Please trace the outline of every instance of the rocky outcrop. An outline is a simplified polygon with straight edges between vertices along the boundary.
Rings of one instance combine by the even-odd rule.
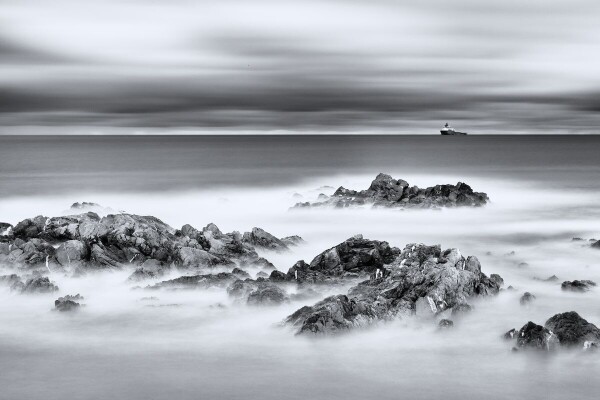
[[[27,280],[24,285],[21,291],[23,293],[51,293],[59,290],[58,286],[51,282],[48,277],[38,277],[32,278]]]
[[[313,203],[307,202],[295,204],[295,208],[316,207],[329,206],[339,208],[355,206],[370,205],[377,207],[404,208],[433,208],[466,206],[473,207],[485,205],[489,200],[487,194],[473,191],[469,185],[460,182],[455,185],[444,184],[421,189],[416,186],[409,186],[408,182],[401,179],[397,180],[386,174],[380,173],[371,183],[369,189],[358,191],[339,187],[331,197]]]
[[[597,348],[600,343],[600,329],[591,323],[582,318],[578,313],[573,311],[557,314],[547,320],[543,326],[538,325],[531,321],[522,327],[516,334],[514,328],[504,335],[504,338],[509,340],[516,338],[516,344],[518,348],[527,348],[548,351],[552,351],[559,347],[576,347],[586,350],[593,348]]]
[[[520,299],[520,304],[523,305],[528,305],[536,299],[536,297],[532,294],[529,292],[525,292]]]
[[[242,235],[238,232],[224,233],[213,223],[200,230],[186,224],[179,230],[174,229],[155,217],[121,213],[101,217],[92,211],[79,214],[48,218],[41,216],[19,222],[14,228],[7,223],[3,231],[11,232],[1,237],[0,245],[0,263],[12,267],[40,268],[46,270],[75,271],[79,273],[91,270],[137,268],[131,279],[142,279],[160,276],[163,271],[171,268],[196,269],[219,267],[253,266],[274,269],[271,263],[257,254],[256,248],[278,250],[285,250],[302,240],[298,237],[278,238],[259,228],[255,228],[249,233]],[[75,209],[88,209],[87,205],[76,205]]]
[[[288,317],[283,323],[296,327],[298,334],[309,333],[328,334],[366,326],[378,321],[384,321],[402,315],[417,315],[423,317],[431,317],[467,304],[470,297],[498,294],[500,288],[499,281],[491,279],[481,272],[481,266],[476,257],[463,257],[458,249],[441,250],[440,246],[428,246],[421,244],[409,244],[400,252],[390,250],[389,258],[385,257],[382,264],[370,262],[364,265],[375,273],[368,279],[351,288],[346,295],[331,296],[311,306],[303,307]],[[334,271],[340,270],[335,266]]]
[[[55,302],[55,310],[63,312],[74,311],[78,309],[82,305],[78,301],[84,300],[81,295],[77,294],[78,295],[67,295],[63,297],[59,297]]]
[[[205,289],[213,287],[225,288],[232,282],[238,280],[237,276],[231,273],[221,272],[223,273],[183,276],[169,280],[163,281],[154,285],[148,286],[145,289]]]
[[[258,248],[279,252],[288,251],[290,247],[296,246],[304,242],[302,238],[298,236],[291,236],[280,239],[260,228],[255,227],[249,232],[244,232],[242,239],[243,243],[246,243]]]
[[[583,348],[586,342],[593,342],[600,345],[600,329],[591,323],[582,318],[578,313],[572,311],[554,315],[545,322],[545,327],[556,334],[562,346],[578,346]]]
[[[590,280],[575,280],[573,281],[566,281],[561,284],[561,289],[565,291],[581,292],[585,292],[591,289],[596,286],[596,283]]]
[[[520,329],[516,336],[517,337],[516,344],[518,348],[534,349],[548,351],[554,350],[559,345],[559,341],[556,335],[548,329],[530,321]]]
[[[277,305],[289,301],[289,297],[284,290],[275,284],[260,278],[256,280],[248,279],[243,280],[239,279],[232,283],[227,289],[228,294],[235,299],[249,305]]]
[[[295,281],[299,283],[332,283],[340,279],[351,279],[364,278],[372,274],[384,274],[383,266],[390,263],[400,254],[400,250],[392,247],[386,242],[366,239],[361,235],[356,235],[316,256],[309,264],[301,260],[291,267],[286,274],[276,271],[272,272],[272,279],[276,281]]]

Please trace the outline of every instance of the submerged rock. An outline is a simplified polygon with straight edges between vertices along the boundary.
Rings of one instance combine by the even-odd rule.
[[[582,318],[578,313],[572,311],[555,315],[546,321],[545,327],[556,334],[562,346],[578,346],[583,347],[586,342],[600,343],[600,329],[591,323]]]
[[[545,279],[540,278],[536,277],[532,278],[537,281],[548,282],[555,282],[559,281],[559,278],[555,275],[553,275]]]
[[[79,294],[75,295],[67,295],[63,297],[59,297],[55,302],[55,309],[62,312],[71,311],[77,310],[81,305],[78,301],[83,300],[83,297]]]
[[[561,284],[561,289],[565,291],[585,292],[596,286],[596,283],[590,280],[575,280],[573,281],[566,281]]]
[[[24,285],[22,289],[22,293],[51,293],[59,290],[58,286],[51,282],[48,277],[38,277],[32,278],[27,280]]]
[[[283,323],[297,327],[297,333],[334,333],[356,327],[363,327],[377,321],[384,321],[400,315],[418,314],[424,317],[433,316],[463,304],[471,297],[498,294],[500,287],[498,280],[492,280],[482,273],[479,261],[474,256],[464,258],[456,248],[441,252],[440,246],[428,246],[421,244],[408,244],[401,253],[390,251],[389,258],[384,258],[388,263],[380,266],[379,273],[351,288],[346,295],[331,296],[311,306],[305,306],[288,317]],[[378,270],[370,261],[367,268]]]
[[[285,291],[278,286],[268,281],[260,279],[255,280],[249,279],[242,280],[240,279],[232,283],[227,289],[228,294],[238,300],[246,303],[250,305],[277,305],[289,301],[289,297]]]
[[[313,203],[308,202],[295,204],[295,208],[330,206],[340,208],[353,206],[370,205],[377,207],[404,208],[429,208],[450,207],[469,206],[473,207],[485,205],[489,200],[487,194],[474,192],[469,185],[460,182],[455,185],[442,185],[421,189],[416,186],[410,187],[407,181],[397,180],[386,174],[381,173],[371,182],[369,189],[358,191],[339,187],[332,196]]]
[[[443,319],[439,321],[438,326],[441,329],[448,329],[453,327],[454,326],[454,322],[451,320],[447,319]]]
[[[553,350],[559,343],[558,337],[548,329],[530,321],[520,329],[517,335],[517,347],[549,351]]]
[[[536,297],[532,294],[526,291],[520,299],[520,304],[523,305],[527,305],[531,303],[532,301],[536,299]]]

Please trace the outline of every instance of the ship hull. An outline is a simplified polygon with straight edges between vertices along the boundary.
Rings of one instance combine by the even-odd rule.
[[[449,131],[442,130],[440,131],[442,135],[467,135],[467,132]]]

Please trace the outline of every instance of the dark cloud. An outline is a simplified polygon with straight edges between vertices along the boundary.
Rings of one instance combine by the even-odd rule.
[[[96,3],[93,11],[83,10],[67,0],[58,0],[52,11],[43,2],[24,0],[6,11],[6,31],[0,31],[0,126],[25,126],[186,127],[229,129],[355,130],[434,131],[440,121],[452,120],[479,132],[525,132],[555,128],[561,131],[588,132],[598,125],[600,81],[594,79],[600,60],[593,37],[599,33],[590,14],[558,2],[484,2],[472,0],[407,2],[397,1],[305,3],[259,1],[252,7],[240,1],[228,0],[198,12],[193,2],[179,1],[166,5],[149,5],[140,1]],[[50,13],[39,28],[40,19],[32,12],[34,4]],[[578,0],[576,6],[597,10],[595,3]],[[28,25],[38,30],[32,35]]]

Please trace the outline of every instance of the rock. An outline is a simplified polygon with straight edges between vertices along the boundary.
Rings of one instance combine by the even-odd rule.
[[[256,259],[246,263],[245,265],[249,267],[253,267],[262,268],[268,270],[274,270],[275,266],[270,262],[266,259],[262,257],[260,257]]]
[[[598,240],[596,241],[591,244],[591,248],[598,249],[600,249],[600,240]]]
[[[32,278],[27,280],[23,288],[22,289],[22,293],[50,293],[60,290],[55,284],[50,281],[48,277],[38,277]]]
[[[578,346],[583,347],[586,342],[600,343],[600,329],[591,323],[582,318],[578,313],[572,311],[555,315],[546,321],[545,327],[557,335],[560,342],[561,346]]]
[[[221,272],[223,273],[185,276],[161,282],[151,286],[147,286],[146,289],[159,289],[163,288],[172,289],[205,289],[213,287],[218,287],[223,288],[238,279],[235,275],[229,273]]]
[[[453,317],[457,317],[471,312],[472,310],[472,306],[468,304],[464,303],[465,304],[459,304],[456,306],[452,308],[451,315]]]
[[[566,281],[561,284],[561,288],[563,291],[584,292],[589,290],[597,284],[590,280],[575,280],[573,281]]]
[[[85,243],[78,240],[67,240],[58,247],[56,251],[56,259],[60,265],[69,267],[73,266],[74,267],[81,265],[82,262],[89,260],[90,254],[90,250]]]
[[[13,237],[13,227],[10,223],[0,222],[0,240],[4,239],[8,239]]]
[[[305,243],[304,239],[297,235],[292,236],[285,237],[280,239],[286,246],[291,247],[297,246]]]
[[[48,218],[40,215],[32,219],[26,219],[18,223],[13,229],[13,235],[18,238],[24,239],[37,237],[44,229],[47,219]]]
[[[516,338],[519,332],[515,329],[513,328],[506,332],[503,336],[503,338],[507,340],[511,340]]]
[[[141,266],[136,268],[134,272],[128,277],[128,281],[132,282],[136,282],[148,279],[153,279],[158,278],[164,275],[169,268],[159,261],[151,259],[147,259]]]
[[[523,305],[521,306],[530,304],[532,301],[536,299],[536,297],[532,294],[526,291],[520,299],[520,304]]]
[[[382,274],[384,264],[392,262],[399,253],[399,249],[390,247],[387,242],[364,239],[361,235],[357,235],[321,253],[308,264],[303,261],[298,262],[287,272],[286,280],[296,280],[300,282],[307,282],[316,283],[323,282],[332,277],[339,278],[349,277],[354,278],[358,275],[348,275],[355,274],[366,276],[379,270]]]
[[[304,307],[288,317],[284,323],[298,327],[297,333],[333,333],[359,326],[363,327],[378,321],[384,321],[402,315],[418,314],[425,317],[433,316],[467,302],[470,297],[498,294],[500,288],[497,280],[492,280],[482,273],[479,261],[474,257],[464,258],[456,248],[442,252],[439,246],[426,246],[422,244],[408,244],[402,252],[381,268],[381,275],[377,277],[373,276],[350,289],[347,295],[332,296],[310,307]]]
[[[277,305],[289,301],[289,297],[287,296],[286,292],[276,285],[268,281],[246,279],[244,280],[238,279],[230,285],[227,289],[228,294],[238,300],[246,303],[250,305]]]
[[[55,309],[62,312],[71,311],[77,310],[80,306],[80,303],[77,302],[77,300],[83,300],[83,297],[78,294],[74,296],[68,295],[63,297],[59,297],[55,302]]]
[[[535,280],[545,282],[554,282],[559,281],[559,278],[555,275],[553,275],[545,279],[543,279],[536,277],[532,278]]]
[[[517,336],[517,347],[522,348],[550,351],[557,347],[559,343],[558,337],[548,329],[530,321],[520,329]]]
[[[469,185],[460,182],[455,185],[442,185],[421,189],[416,186],[410,187],[406,181],[394,179],[388,175],[380,173],[371,183],[368,189],[360,191],[351,190],[340,186],[331,197],[320,199],[313,203],[308,202],[296,204],[295,208],[329,206],[339,208],[369,204],[375,207],[422,208],[457,207],[462,206],[483,206],[489,201],[487,194],[474,192]]]
[[[268,279],[274,282],[282,282],[286,280],[287,278],[286,274],[280,271],[276,270],[272,271]]]
[[[439,321],[438,325],[439,329],[448,329],[453,327],[454,325],[453,321],[448,319],[443,319]]]
[[[242,241],[257,247],[275,251],[285,251],[290,250],[288,246],[285,242],[260,228],[254,227],[251,232],[246,232],[243,234]]]
[[[243,270],[237,267],[230,272],[234,275],[240,279],[243,279],[250,278],[250,274]]]
[[[269,278],[269,274],[267,274],[267,273],[263,271],[259,271],[256,275],[256,278],[263,278],[267,279]]]

